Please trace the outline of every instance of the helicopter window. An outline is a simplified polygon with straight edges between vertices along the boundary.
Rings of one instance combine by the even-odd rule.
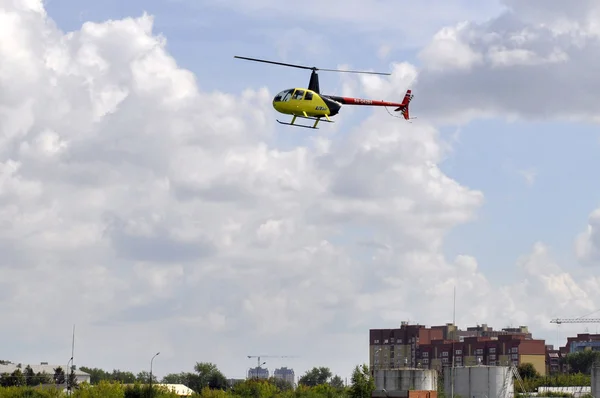
[[[289,101],[292,96],[292,94],[293,90],[288,90],[283,93],[283,97],[282,97],[281,101]]]
[[[275,102],[288,101],[291,96],[292,92],[293,94],[293,89],[290,89],[282,91],[275,96],[274,99]]]
[[[294,100],[301,100],[304,95],[304,90],[296,90],[293,97]]]
[[[310,92],[306,92],[304,99],[305,100],[312,100],[313,96],[314,95]]]

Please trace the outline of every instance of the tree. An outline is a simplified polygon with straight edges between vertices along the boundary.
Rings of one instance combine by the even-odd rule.
[[[285,380],[280,378],[271,377],[267,380],[272,384],[274,385],[281,391],[288,391],[293,389],[293,385],[289,382]]]
[[[131,372],[125,371],[121,371],[117,369],[114,369],[110,375],[110,380],[114,381],[118,381],[124,384],[131,384],[135,383],[136,379],[135,375]]]
[[[340,389],[344,387],[344,382],[342,378],[338,375],[335,375],[330,381],[329,383],[332,387]]]
[[[199,393],[201,392],[203,388],[207,387],[211,389],[218,389],[225,390],[227,387],[227,379],[214,363],[197,362],[194,368],[197,377],[193,377],[190,381],[195,386],[187,386]]]
[[[596,351],[587,350],[580,352],[567,354],[566,361],[572,373],[582,373],[587,375],[591,374],[591,369],[594,363],[598,362],[600,359],[600,352]]]
[[[141,383],[150,383],[150,372],[148,371],[140,371],[137,375],[135,380]],[[152,378],[152,383],[158,383],[158,379],[157,378],[153,373]]]
[[[325,367],[315,367],[305,373],[299,380],[299,384],[312,387],[322,384],[328,383],[332,375],[332,373],[329,368]]]
[[[78,384],[77,379],[75,373],[75,366],[72,366],[67,378],[67,388],[70,392],[71,391],[78,387]]]
[[[90,374],[90,384],[95,385],[104,380],[109,380],[110,378],[110,373],[107,372],[102,369],[85,367],[81,366],[80,370],[89,374]]]
[[[374,379],[370,373],[367,365],[363,364],[362,366],[356,366],[353,372],[351,380],[351,385],[349,393],[349,398],[364,398],[371,397],[372,392],[375,390],[375,384]]]
[[[27,365],[23,372],[25,379],[26,385],[29,386],[35,386],[37,383],[36,377],[34,372],[30,365]]]
[[[520,375],[523,379],[532,379],[537,378],[540,376],[538,372],[532,363],[522,363],[522,364],[518,366],[518,371]]]
[[[66,378],[64,370],[63,371],[62,367],[58,366],[58,367],[54,369],[54,375],[53,379],[55,384],[62,384],[66,382]]]

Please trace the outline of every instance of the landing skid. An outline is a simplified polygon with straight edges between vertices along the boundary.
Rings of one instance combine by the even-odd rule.
[[[276,120],[278,123],[291,126],[307,128],[314,129],[318,129],[317,124],[321,121],[329,123],[334,123],[334,121],[331,121],[326,115],[324,120],[322,120],[322,117],[312,117],[306,116],[294,115],[291,122],[289,123],[281,121],[277,119]],[[300,124],[295,124],[296,118],[308,119],[309,120],[313,120],[316,122],[311,126],[304,125]]]

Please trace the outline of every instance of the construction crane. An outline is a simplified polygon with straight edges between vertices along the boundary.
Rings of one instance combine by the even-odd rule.
[[[267,362],[265,362],[261,363],[261,358],[295,358],[295,356],[279,356],[261,355],[257,355],[259,356],[253,355],[249,355],[246,357],[251,358],[257,358],[257,368],[259,368]]]
[[[555,323],[559,325],[563,323],[600,323],[600,318],[570,318],[566,319],[562,318],[551,319],[550,323]]]

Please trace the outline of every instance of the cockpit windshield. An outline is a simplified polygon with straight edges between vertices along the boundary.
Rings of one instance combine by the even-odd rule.
[[[294,89],[287,89],[289,90],[285,90],[279,93],[275,96],[273,101],[276,102],[282,102],[289,101],[291,98],[294,91]]]

